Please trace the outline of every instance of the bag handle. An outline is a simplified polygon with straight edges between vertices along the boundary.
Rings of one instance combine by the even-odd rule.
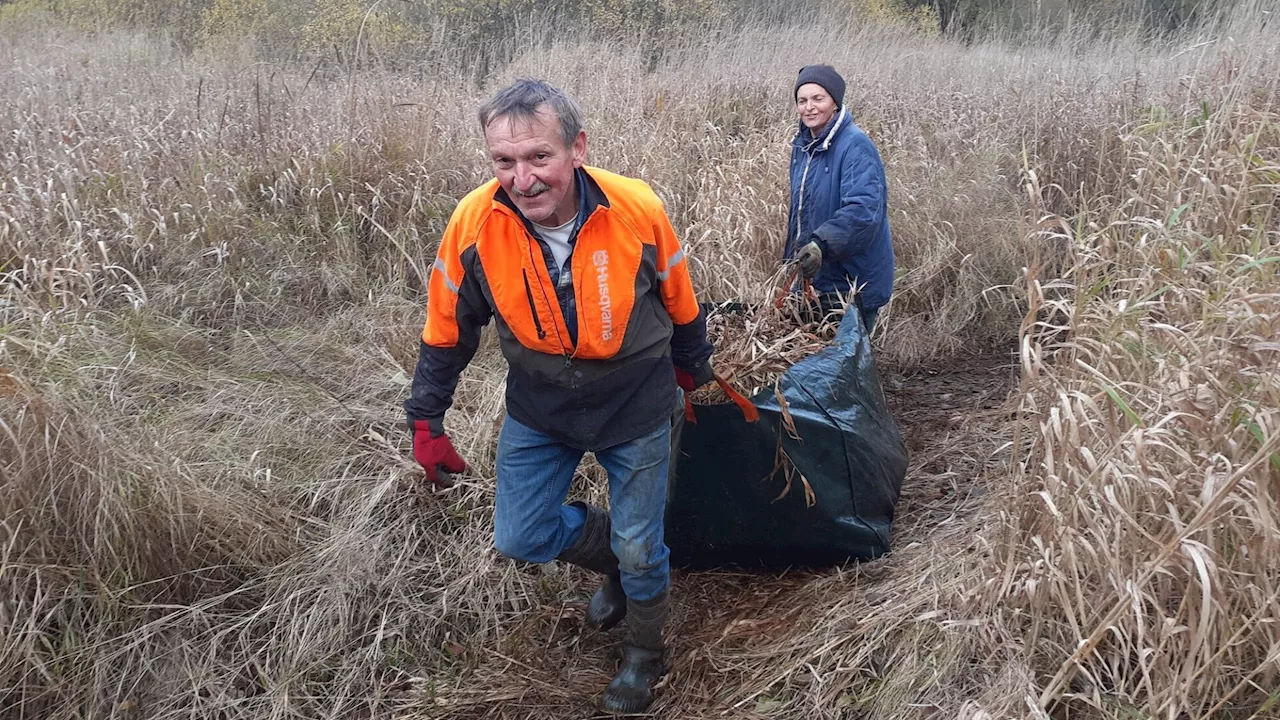
[[[775,301],[775,309],[781,309],[785,303],[786,296],[793,285],[800,271],[800,265],[796,263],[784,282],[778,286]],[[817,295],[813,289],[811,279],[805,277],[802,282],[803,290],[803,294],[806,302],[811,302],[817,299]]]
[[[717,372],[713,376],[718,385],[739,408],[742,412],[745,420],[751,424],[759,420],[759,410],[744,396],[722,377]],[[693,409],[689,393],[684,393],[685,416],[686,422],[696,423],[696,418]]]

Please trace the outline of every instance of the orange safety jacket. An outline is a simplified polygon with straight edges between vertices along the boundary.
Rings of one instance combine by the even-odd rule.
[[[588,166],[576,172],[580,208],[565,279],[555,282],[560,273],[547,246],[495,179],[472,191],[456,206],[441,241],[428,286],[427,313],[411,395],[404,403],[408,421],[442,418],[451,403],[459,374],[475,354],[482,328],[494,317],[500,345],[508,364],[506,406],[514,420],[583,451],[601,449],[636,438],[669,421],[678,400],[673,365],[681,367],[700,384],[712,379],[705,319],[693,288],[684,255],[660,200],[646,183]]]

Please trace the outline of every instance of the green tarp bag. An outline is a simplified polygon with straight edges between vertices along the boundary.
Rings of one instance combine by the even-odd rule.
[[[673,420],[672,455],[664,533],[672,566],[691,569],[730,567],[774,569],[821,567],[877,558],[890,550],[890,530],[908,462],[908,452],[884,397],[869,343],[858,312],[847,312],[834,339],[827,347],[788,368],[776,386],[786,409],[769,387],[738,404],[692,405],[692,421],[686,420],[682,408]]]

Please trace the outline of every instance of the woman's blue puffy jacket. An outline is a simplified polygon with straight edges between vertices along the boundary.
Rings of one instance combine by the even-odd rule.
[[[816,239],[822,251],[823,264],[812,285],[820,293],[847,293],[850,287],[863,285],[859,302],[865,311],[875,309],[887,303],[893,290],[894,256],[887,212],[887,189],[882,161],[872,141],[854,122],[846,107],[841,109],[822,134],[814,140],[802,123],[792,144],[790,172],[791,194],[787,237],[783,255],[785,260],[793,257],[798,248]]]

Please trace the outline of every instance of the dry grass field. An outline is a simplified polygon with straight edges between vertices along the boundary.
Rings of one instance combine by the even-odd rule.
[[[1096,32],[1023,46],[991,41],[963,45],[870,25],[724,29],[668,51],[656,65],[639,45],[556,38],[477,78],[461,49],[408,69],[271,64],[237,52],[182,54],[147,35],[67,31],[29,20],[0,23],[0,718],[590,718],[620,638],[581,636],[577,626],[595,579],[564,565],[522,569],[492,553],[493,460],[505,367],[490,336],[463,377],[449,427],[473,468],[457,488],[434,495],[421,482],[401,419],[425,304],[424,273],[454,202],[489,175],[473,111],[491,89],[521,74],[539,75],[574,92],[587,112],[590,162],[647,179],[665,199],[704,300],[747,299],[765,293],[784,232],[791,79],[803,62],[832,61],[848,78],[847,103],[886,157],[900,277],[873,339],[883,379],[912,454],[890,556],[821,573],[676,572],[672,668],[652,713],[667,718],[1112,718],[1265,720],[1280,714],[1280,25],[1263,5],[1161,45]],[[575,492],[599,499],[605,490],[598,467],[584,464]]]

